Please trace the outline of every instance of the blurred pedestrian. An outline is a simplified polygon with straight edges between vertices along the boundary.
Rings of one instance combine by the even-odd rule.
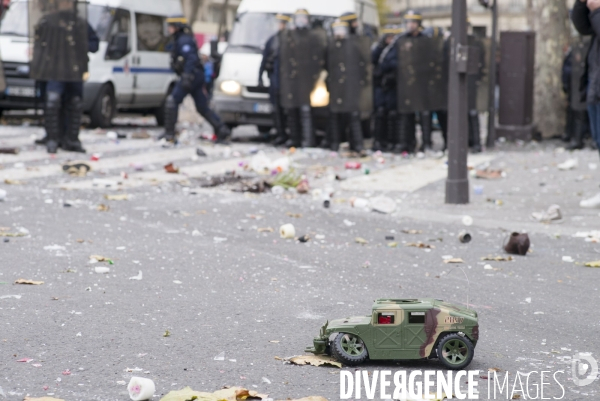
[[[587,58],[587,72],[582,80],[580,91],[587,101],[591,132],[596,144],[600,146],[600,42],[597,35],[600,34],[600,0],[576,0],[572,10],[571,17],[572,22],[579,33],[584,36],[591,36],[592,40]],[[584,208],[600,208],[600,193],[594,197],[581,202],[580,206]]]
[[[60,0],[52,3],[33,2],[38,20],[33,22],[33,55],[30,67],[30,76],[36,80],[45,82],[45,97],[44,124],[47,136],[38,142],[46,145],[48,153],[53,154],[57,153],[59,146],[62,150],[86,153],[79,139],[83,108],[83,86],[84,76],[88,71],[88,52],[97,53],[99,46],[99,38],[84,17],[85,12],[76,6],[85,7],[74,0]]]
[[[389,25],[383,28],[380,40],[374,48],[372,52],[373,76],[374,98],[374,138],[372,148],[373,151],[385,151],[392,150],[393,146],[397,143],[397,111],[395,77],[390,74],[384,73],[384,61],[387,57],[389,62],[394,61],[387,55],[392,49],[396,42],[396,37],[403,31],[400,27]]]
[[[273,119],[276,131],[276,137],[273,143],[275,146],[284,145],[288,140],[288,136],[286,130],[285,115],[284,110],[281,104],[280,93],[280,49],[281,33],[287,28],[288,24],[292,20],[289,16],[277,13],[276,18],[278,22],[278,32],[271,36],[266,43],[263,51],[262,60],[259,70],[259,87],[264,87],[263,75],[266,71],[269,79],[269,95],[271,103],[273,107]]]
[[[342,136],[346,132],[351,151],[355,152],[360,155],[364,153],[363,134],[361,123],[361,111],[372,111],[372,88],[370,82],[370,41],[366,38],[359,36],[356,31],[352,34],[351,24],[339,19],[332,24],[333,36],[330,40],[328,46],[326,68],[328,72],[328,86],[330,94],[329,110],[330,114],[327,142],[331,150],[338,151]]]
[[[176,135],[175,130],[178,117],[179,106],[187,95],[192,95],[197,110],[213,128],[217,138],[217,143],[226,143],[231,133],[230,130],[209,107],[207,97],[204,91],[205,81],[205,72],[198,53],[197,42],[184,16],[177,15],[167,19],[168,28],[174,42],[171,53],[171,66],[180,78],[173,90],[166,98],[165,131],[160,138],[172,143],[176,143]]]
[[[395,149],[395,153],[406,153],[411,154],[415,152],[416,148],[416,113],[400,113],[398,119],[399,119],[398,138],[398,143]],[[403,37],[416,38],[426,37],[423,32],[422,21],[423,18],[421,13],[414,10],[409,10],[404,14],[405,27],[405,31],[402,35]],[[431,132],[432,126],[431,115],[431,111],[426,111],[422,113],[421,123],[423,134],[423,141],[424,145],[423,149],[431,148]]]

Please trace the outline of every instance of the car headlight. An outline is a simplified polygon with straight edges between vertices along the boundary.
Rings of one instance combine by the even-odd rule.
[[[239,95],[241,92],[241,86],[238,82],[230,80],[226,81],[223,81],[220,85],[220,89],[225,93],[229,95]]]
[[[310,98],[312,108],[313,107],[328,107],[330,99],[330,95],[327,89],[325,82],[327,74],[324,70],[321,74],[319,79],[316,84],[314,89],[311,93]]]

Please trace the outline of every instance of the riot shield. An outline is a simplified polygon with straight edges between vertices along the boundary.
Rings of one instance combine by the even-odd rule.
[[[570,89],[570,104],[572,109],[576,111],[583,111],[587,110],[587,104],[586,99],[582,99],[581,95],[581,81],[586,71],[586,61],[591,41],[588,37],[580,37],[572,45],[572,69]]]
[[[328,48],[327,60],[328,78],[328,87],[330,94],[330,110],[335,113],[368,112],[373,110],[372,67],[370,53],[370,38],[362,36],[351,36],[341,40],[331,39]]]
[[[473,36],[469,36],[469,46],[479,48],[479,67],[480,65],[479,72],[472,78],[475,80],[474,84],[476,92],[474,96],[474,109],[475,109],[481,112],[485,112],[489,111],[489,64],[491,53],[491,38],[480,38]]]
[[[444,52],[444,41],[442,37],[432,38],[424,36],[415,37],[403,36],[397,40],[398,52],[397,87],[398,93],[398,112],[403,113],[410,113],[426,111],[443,110],[447,109],[448,77],[447,62]]]
[[[29,0],[29,29],[33,50],[30,62],[30,74],[32,78],[42,81],[63,81],[67,82],[82,81],[84,75],[88,70],[88,43],[87,2],[80,0]]]
[[[304,105],[310,105],[310,96],[319,78],[321,72],[324,68],[326,45],[324,38],[319,32],[308,30],[291,30],[282,32],[280,46],[280,87],[281,103],[284,108],[298,108]]]

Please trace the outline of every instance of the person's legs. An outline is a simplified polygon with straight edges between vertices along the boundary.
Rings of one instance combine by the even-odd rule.
[[[62,97],[65,90],[64,82],[52,81],[47,82],[46,100],[44,114],[44,125],[48,139],[46,145],[48,153],[54,154],[57,153],[61,137],[61,119]]]
[[[65,84],[65,95],[64,122],[65,130],[61,139],[61,146],[64,150],[85,153],[85,151],[79,139],[79,134],[83,112],[83,82],[71,82]]]
[[[596,144],[600,145],[600,103],[596,103],[594,104],[588,104],[588,112],[590,123],[590,127],[593,138]],[[600,208],[600,193],[595,196],[595,197],[581,201],[580,203],[580,207],[585,208]]]
[[[165,139],[170,142],[174,142],[176,135],[176,125],[178,118],[178,114],[179,106],[188,93],[182,88],[180,83],[177,83],[172,91],[166,99],[165,116],[165,132],[158,139]]]
[[[196,108],[199,114],[201,114],[209,124],[213,127],[214,131],[217,136],[217,143],[225,142],[231,134],[229,129],[209,107],[208,100],[203,89],[203,85],[199,84],[192,90],[191,94],[195,102]]]

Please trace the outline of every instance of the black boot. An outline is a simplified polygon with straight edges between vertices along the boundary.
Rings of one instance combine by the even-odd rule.
[[[302,144],[302,132],[299,115],[299,110],[295,108],[287,110],[287,121],[290,133],[290,137],[284,146],[288,147],[294,147],[299,148]]]
[[[432,119],[431,112],[427,111],[420,114],[420,122],[422,133],[422,142],[421,146],[419,150],[421,152],[432,151],[432,129],[433,131],[432,123]]]
[[[568,150],[579,150],[584,148],[585,121],[587,117],[586,113],[582,111],[572,111],[573,128],[570,145],[565,148]]]
[[[471,110],[469,113],[469,137],[470,135],[469,142],[470,146],[473,153],[482,153],[481,138],[480,125],[479,118],[479,114],[477,110]]]
[[[387,147],[387,122],[385,110],[384,108],[378,108],[375,114],[375,118],[372,151],[385,151]]]
[[[46,144],[48,140],[48,136],[46,134],[44,137],[40,139],[37,139],[33,142],[37,145],[46,145]]]
[[[231,135],[231,131],[227,125],[225,125],[213,111],[209,109],[203,110],[201,114],[210,125],[212,126],[216,136],[218,137],[215,143],[220,144],[227,144]]]
[[[413,139],[415,128],[415,113],[403,113],[398,115],[398,143],[395,148],[395,153],[401,154],[404,153],[413,153],[415,148],[413,146],[413,141],[417,141]]]
[[[447,111],[437,111],[436,113],[438,117],[438,119],[442,133],[442,135],[444,143],[442,151],[444,152],[447,150],[448,140],[447,134],[448,126],[448,118]]]
[[[350,116],[350,130],[349,137],[350,149],[362,155],[364,151],[364,141],[361,123],[360,114],[359,112],[352,112]]]
[[[565,131],[561,137],[562,141],[567,143],[571,142],[575,135],[576,124],[575,119],[578,118],[574,115],[578,113],[578,112],[574,110],[569,106],[567,109],[567,114]]]
[[[73,96],[67,104],[65,110],[65,121],[66,131],[62,143],[62,149],[69,151],[81,153],[85,153],[87,151],[83,148],[79,138],[79,134],[83,111],[83,103],[82,98],[78,96]]]
[[[340,114],[331,112],[329,122],[328,139],[325,141],[328,142],[328,148],[336,153],[339,149],[340,145]]]
[[[46,145],[48,153],[53,154],[57,153],[61,135],[61,107],[62,103],[61,94],[54,92],[48,92],[47,97],[44,114],[44,122],[46,133],[46,139],[47,137]]]
[[[417,147],[416,132],[416,113],[411,113],[406,115],[406,120],[407,137],[408,139],[407,144],[408,150],[406,151],[410,154],[415,153]]]
[[[302,146],[306,148],[314,147],[315,138],[314,133],[312,119],[311,107],[309,105],[305,105],[301,107],[300,112],[302,132]]]
[[[176,143],[176,125],[178,118],[178,106],[172,96],[168,96],[166,103],[164,120],[164,124],[165,132],[159,136],[158,140],[164,139],[168,142]]]
[[[288,138],[284,121],[283,109],[278,105],[274,106],[274,111],[273,116],[275,124],[276,132],[276,138],[273,142],[273,145],[277,146],[281,146],[287,142]]]

